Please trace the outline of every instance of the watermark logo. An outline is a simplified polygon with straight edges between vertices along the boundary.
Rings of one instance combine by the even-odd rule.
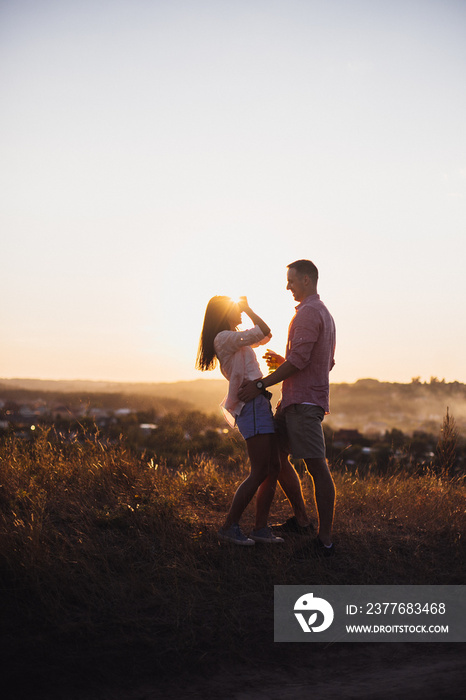
[[[314,643],[357,642],[404,642],[466,642],[466,585],[322,585],[310,583],[299,585],[274,585],[274,642]]]
[[[294,606],[295,616],[304,632],[308,633],[312,631],[315,632],[321,632],[329,628],[333,621],[334,617],[334,611],[329,602],[322,598],[314,597],[313,593],[306,593],[297,600]],[[318,613],[322,613],[323,619],[320,625],[315,626],[319,616]],[[307,620],[303,614],[303,612],[310,614]]]

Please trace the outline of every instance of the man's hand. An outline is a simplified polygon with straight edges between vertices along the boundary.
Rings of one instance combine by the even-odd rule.
[[[265,359],[269,372],[275,371],[277,368],[285,362],[285,358],[273,351],[268,348],[266,352],[263,356],[263,359]]]
[[[252,400],[261,394],[261,392],[256,385],[256,381],[249,381],[249,380],[242,383],[238,392],[238,398],[242,401],[246,403]]]

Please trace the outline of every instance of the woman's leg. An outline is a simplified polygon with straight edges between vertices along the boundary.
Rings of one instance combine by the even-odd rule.
[[[278,475],[280,471],[280,463],[278,446],[278,442],[275,434],[263,435],[264,438],[268,438],[261,447],[263,459],[267,461],[268,471],[268,476],[260,485],[257,492],[256,505],[256,514],[255,531],[267,527],[269,512],[275,493]]]
[[[252,499],[260,486],[269,477],[270,441],[271,435],[265,434],[260,434],[247,439],[246,442],[250,464],[250,474],[239,486],[234,496],[230,510],[223,525],[224,530],[228,529],[232,524],[238,523],[245,509]],[[269,501],[272,502],[273,494]],[[267,492],[269,496],[270,487]]]

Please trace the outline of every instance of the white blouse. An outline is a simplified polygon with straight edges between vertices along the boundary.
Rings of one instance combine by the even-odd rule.
[[[237,417],[245,404],[238,399],[238,391],[242,383],[246,380],[257,380],[263,376],[256,356],[252,348],[265,344],[270,340],[271,335],[265,336],[257,324],[251,329],[244,331],[222,331],[215,337],[214,348],[219,361],[222,374],[228,379],[229,383],[228,393],[221,405],[224,410],[225,416],[230,425],[234,425]]]

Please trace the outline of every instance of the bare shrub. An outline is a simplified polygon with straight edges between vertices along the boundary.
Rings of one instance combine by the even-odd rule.
[[[458,432],[455,419],[451,416],[448,407],[444,418],[437,446],[437,455],[439,468],[442,475],[447,475],[452,473],[456,462],[456,451],[458,443]]]

